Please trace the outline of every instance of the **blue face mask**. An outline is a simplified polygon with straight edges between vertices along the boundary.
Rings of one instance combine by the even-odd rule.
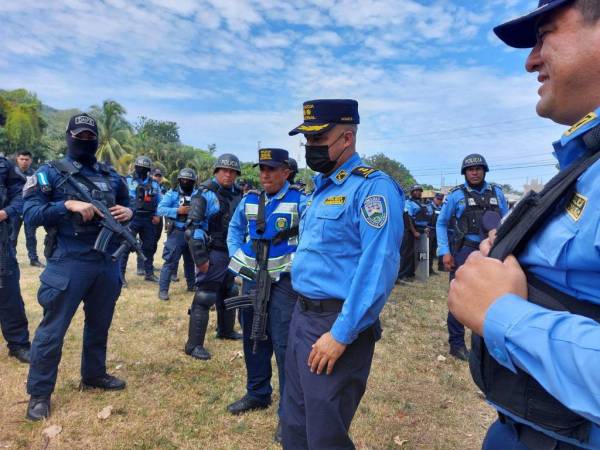
[[[98,139],[88,140],[84,140],[75,138],[69,133],[66,134],[67,151],[67,155],[82,164],[90,166],[96,163],[97,160],[95,154],[98,148]]]

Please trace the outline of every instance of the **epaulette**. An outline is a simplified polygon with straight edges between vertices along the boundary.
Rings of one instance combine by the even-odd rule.
[[[456,191],[461,190],[464,185],[462,184],[458,184],[460,185],[454,186],[454,187],[450,189],[448,193],[452,193]]]
[[[490,186],[493,190],[493,188],[497,188],[501,190],[502,192],[502,186],[496,183],[489,183]]]
[[[352,174],[362,176],[362,177],[367,178],[380,170],[376,169],[366,166],[360,166],[355,168],[351,171]]]

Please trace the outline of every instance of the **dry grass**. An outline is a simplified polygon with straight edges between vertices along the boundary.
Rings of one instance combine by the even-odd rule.
[[[199,362],[185,356],[182,350],[187,331],[187,311],[191,298],[183,281],[171,284],[171,302],[157,301],[157,287],[144,282],[132,272],[136,263],[131,256],[128,277],[130,287],[124,291],[118,302],[109,340],[108,368],[110,372],[126,379],[129,387],[124,391],[111,393],[78,390],[82,326],[82,312],[80,308],[66,337],[56,390],[53,396],[53,414],[46,423],[30,423],[24,419],[27,397],[25,390],[27,367],[0,352],[0,448],[23,449],[252,449],[279,448],[272,443],[272,435],[276,424],[275,407],[237,417],[227,414],[225,407],[245,393],[245,370],[239,342],[223,342],[214,339],[214,318],[212,314],[207,346],[214,356],[210,362]],[[480,399],[468,373],[467,365],[453,360],[438,361],[438,355],[446,355],[445,297],[447,282],[444,276],[434,278],[426,285],[399,286],[394,290],[382,317],[384,336],[378,344],[367,391],[353,423],[352,434],[357,447],[363,449],[478,449],[488,424],[493,420],[493,411]],[[22,264],[21,285],[32,333],[41,318],[41,308],[35,300],[40,270],[27,265],[23,234],[19,243],[19,260]],[[52,440],[45,439],[41,432],[50,425],[60,425],[63,431]],[[98,420],[97,413],[108,405],[113,405],[112,415],[106,420]]]

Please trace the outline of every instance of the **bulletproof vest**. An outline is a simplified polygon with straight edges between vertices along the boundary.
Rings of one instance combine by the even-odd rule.
[[[485,189],[483,194],[480,194],[474,190],[463,185],[460,186],[465,198],[465,209],[460,218],[458,218],[456,224],[459,232],[465,235],[473,234],[478,235],[480,232],[482,217],[486,211],[491,211],[500,212],[498,198],[494,186],[490,184],[489,189]]]
[[[178,191],[179,197],[178,196],[179,202],[179,206],[190,206],[192,194],[186,195],[179,187]],[[188,215],[186,213],[185,215],[181,214],[177,214],[176,221],[181,223],[185,223],[188,219]]]
[[[229,224],[234,212],[241,200],[242,196],[241,191],[234,186],[233,190],[222,188],[219,184],[214,181],[201,184],[201,188],[209,189],[216,194],[219,201],[219,212],[211,217],[208,223],[208,233],[211,238],[211,248],[219,250],[227,250],[227,245],[226,243]]]
[[[516,374],[499,364],[490,354],[482,337],[472,334],[472,349],[469,362],[472,377],[488,400],[514,415],[564,436],[586,442],[589,438],[591,423],[585,418],[567,408],[548,392],[531,376],[518,367]],[[554,177],[539,194],[531,192],[515,206],[513,211],[499,228],[496,240],[489,256],[502,260],[509,254],[518,255],[525,247],[529,239],[542,227],[555,211],[564,209],[565,203],[572,196],[577,179],[587,168],[600,159],[600,151],[596,149]],[[528,301],[550,310],[567,311],[574,314],[581,315],[600,322],[600,306],[574,298],[548,285],[535,277],[526,270],[528,281]]]
[[[138,183],[135,187],[135,202],[136,214],[147,215],[152,214],[156,211],[155,199],[158,194],[159,190],[154,188],[152,180],[150,180],[144,184],[139,180],[132,178],[132,183]]]
[[[101,201],[109,208],[116,204],[115,194],[111,184],[109,168],[103,164],[97,163],[97,172],[92,175],[82,175],[80,171],[82,167],[79,163],[65,159],[61,160],[51,162],[50,165],[57,169],[64,176],[72,176],[78,184],[88,191],[93,199]],[[73,223],[75,233],[82,235],[96,235],[100,230],[99,226],[100,222],[98,217],[84,223],[79,214],[71,214],[71,219]],[[80,200],[76,191],[67,183],[63,183],[61,188],[69,200]]]
[[[431,219],[431,215],[429,213],[428,209],[425,204],[421,203],[419,200],[411,199],[409,200],[416,204],[420,207],[420,208],[414,218],[414,221],[418,223],[429,223]]]

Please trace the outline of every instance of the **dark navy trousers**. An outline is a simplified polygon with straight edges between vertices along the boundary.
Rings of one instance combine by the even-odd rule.
[[[487,433],[482,446],[482,450],[570,450],[574,450],[584,448],[569,443],[557,441],[548,437],[541,441],[537,438],[533,439],[533,442],[526,444],[520,441],[521,439],[526,440],[523,436],[523,432],[519,430],[520,424],[515,424],[512,420],[508,419],[503,422],[498,420],[491,425]]]
[[[88,260],[50,259],[46,268],[40,276],[41,283],[38,292],[38,301],[43,309],[43,318],[35,334],[31,349],[31,361],[27,385],[27,390],[30,395],[39,396],[49,395],[54,391],[62,349],[64,337],[72,319],[82,301],[85,315],[81,369],[82,379],[103,376],[106,372],[106,354],[108,333],[112,319],[116,301],[120,294],[122,284],[119,263],[111,261],[110,257],[98,254],[98,257]]]
[[[447,324],[449,336],[449,340],[448,341],[451,348],[460,348],[465,347],[465,330],[463,325],[448,311]],[[449,279],[450,281],[454,279],[456,270],[466,262],[466,260],[471,253],[477,250],[475,247],[463,246],[462,248],[453,254],[455,265],[455,269],[449,273]]]
[[[267,340],[259,342],[257,348],[257,353],[253,355],[253,348],[254,342],[250,340],[251,331],[253,320],[253,308],[242,308],[241,319],[243,334],[243,341],[244,355],[247,372],[247,395],[260,401],[267,402],[271,400],[272,389],[271,382],[272,371],[271,359],[274,352],[278,371],[280,399],[284,395],[286,383],[285,375],[286,371],[286,351],[291,320],[294,307],[298,296],[292,287],[290,278],[288,274],[283,274],[278,282],[273,284],[271,290],[271,297],[268,308]],[[247,293],[253,285],[244,280],[243,293]],[[281,417],[281,401],[278,410]]]
[[[381,328],[378,324],[363,331],[355,341],[346,347],[345,351],[336,363],[331,375],[311,373],[308,364],[308,358],[314,343],[325,333],[329,332],[339,313],[320,313],[302,310],[298,303],[293,314],[286,357],[286,383],[282,405],[283,446],[286,450],[305,449],[325,450],[330,449],[355,449],[348,433],[352,420],[365,391],[376,342],[381,337]]]
[[[168,292],[171,280],[171,276],[176,273],[181,257],[183,257],[185,278],[188,287],[193,287],[195,282],[195,266],[186,240],[185,239],[183,230],[174,229],[168,236],[163,249],[163,258],[164,262],[160,273],[159,282],[159,290]]]
[[[30,226],[32,225],[25,224],[24,227],[26,242],[26,246],[28,254],[30,261],[38,260],[37,248],[36,227]],[[12,230],[10,238],[12,244],[15,249],[17,245],[19,232],[23,223],[22,217],[15,217],[12,221]]]
[[[30,344],[29,339],[28,322],[26,316],[25,309],[19,285],[20,273],[17,261],[15,257],[14,249],[9,249],[8,268],[9,275],[1,280],[4,286],[0,291],[0,326],[3,336],[7,343],[8,349],[13,350],[22,347],[29,348]]]
[[[157,246],[155,235],[155,227],[152,223],[152,215],[145,216],[134,215],[134,217],[128,226],[134,236],[139,235],[143,253],[146,258],[144,265],[144,270],[146,275],[150,275],[153,274],[153,261]],[[124,276],[125,274],[129,257],[129,253],[125,252],[123,256],[121,264],[121,272]]]

